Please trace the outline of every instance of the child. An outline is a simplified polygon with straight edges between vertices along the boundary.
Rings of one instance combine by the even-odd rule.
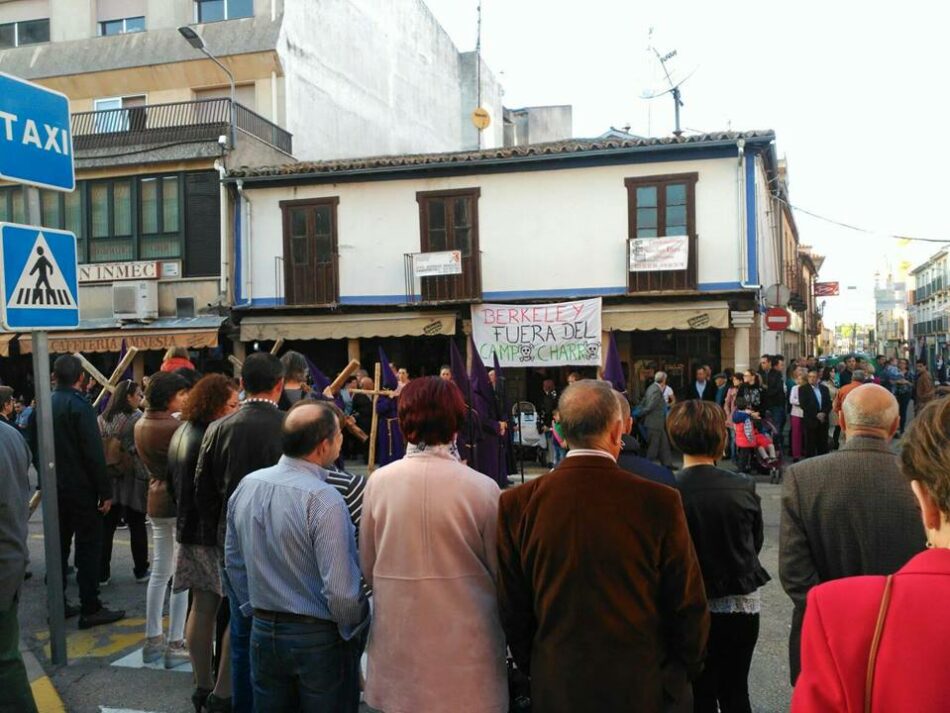
[[[560,422],[560,416],[559,412],[556,408],[553,412],[552,427],[552,433],[554,444],[554,460],[553,467],[556,467],[563,459],[568,449]]]
[[[756,427],[751,412],[735,410],[733,420],[736,425],[735,431],[737,448],[755,448],[762,459],[768,462],[775,461],[777,457],[774,445],[771,437],[760,432]]]

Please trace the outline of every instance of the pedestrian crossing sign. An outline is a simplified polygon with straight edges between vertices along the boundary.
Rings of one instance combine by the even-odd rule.
[[[76,328],[79,323],[77,249],[75,234],[66,231],[4,223],[0,223],[0,283],[2,290],[2,322],[8,330],[39,330]]]

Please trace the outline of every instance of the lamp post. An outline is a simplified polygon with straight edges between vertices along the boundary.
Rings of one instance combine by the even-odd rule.
[[[229,132],[229,146],[233,150],[236,138],[235,117],[236,117],[235,102],[235,82],[234,77],[231,71],[208,50],[202,38],[193,27],[185,25],[178,28],[179,32],[192,47],[200,51],[219,67],[227,76],[229,81],[230,91]]]

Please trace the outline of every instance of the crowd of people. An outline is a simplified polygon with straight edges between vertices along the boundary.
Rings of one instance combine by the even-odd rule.
[[[87,629],[124,618],[100,600],[113,578],[111,540],[120,522],[129,528],[134,580],[147,584],[143,660],[173,668],[188,660],[195,675],[191,703],[200,711],[353,711],[364,702],[382,712],[542,710],[751,712],[748,678],[760,628],[761,589],[771,578],[759,559],[765,536],[755,478],[719,465],[733,446],[775,458],[788,415],[793,464],[784,473],[778,578],[794,604],[789,650],[794,712],[829,710],[942,710],[949,690],[941,659],[923,644],[950,633],[950,623],[927,615],[950,583],[950,399],[933,399],[933,384],[897,364],[847,362],[834,370],[764,358],[761,371],[714,374],[705,366],[677,397],[660,371],[636,407],[607,381],[575,377],[562,393],[545,383],[553,442],[563,447],[552,472],[509,488],[503,443],[510,432],[495,378],[448,365],[440,376],[415,378],[385,361],[382,390],[362,372],[335,394],[303,355],[290,351],[281,358],[258,352],[244,360],[239,381],[217,374],[199,375],[186,356],[173,354],[145,385],[121,381],[101,415],[88,403],[80,360],[62,355],[54,364],[53,416],[64,583],[73,546],[80,606],[65,602],[66,614]],[[28,470],[36,455],[35,415],[22,434],[0,422],[0,699],[35,711],[17,647],[16,605],[27,564]],[[381,466],[369,477],[347,473],[341,455],[360,456],[366,429],[377,431]],[[914,398],[916,417],[907,424],[903,395]],[[682,467],[673,473],[672,451],[683,454]],[[891,441],[902,434],[899,460]]]

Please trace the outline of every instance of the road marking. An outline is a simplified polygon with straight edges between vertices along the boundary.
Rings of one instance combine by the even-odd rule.
[[[35,680],[30,683],[34,699],[39,713],[65,713],[66,711],[64,704],[48,676],[44,676]]]
[[[184,663],[171,669],[165,669],[163,658],[151,663],[145,663],[143,660],[143,649],[139,648],[127,655],[111,663],[111,665],[117,667],[125,668],[158,670],[162,671],[167,670],[186,673],[193,673],[190,662]]]
[[[102,706],[100,706],[100,713],[155,713],[153,712],[136,710],[132,709],[120,708],[113,708]]]
[[[67,633],[67,654],[70,659],[83,658],[97,658],[113,656],[142,643],[144,638],[145,618],[129,618],[106,626],[85,630],[78,630]],[[36,639],[48,642],[49,632],[44,630],[36,633]],[[48,659],[51,655],[49,643],[45,643],[44,652]]]

